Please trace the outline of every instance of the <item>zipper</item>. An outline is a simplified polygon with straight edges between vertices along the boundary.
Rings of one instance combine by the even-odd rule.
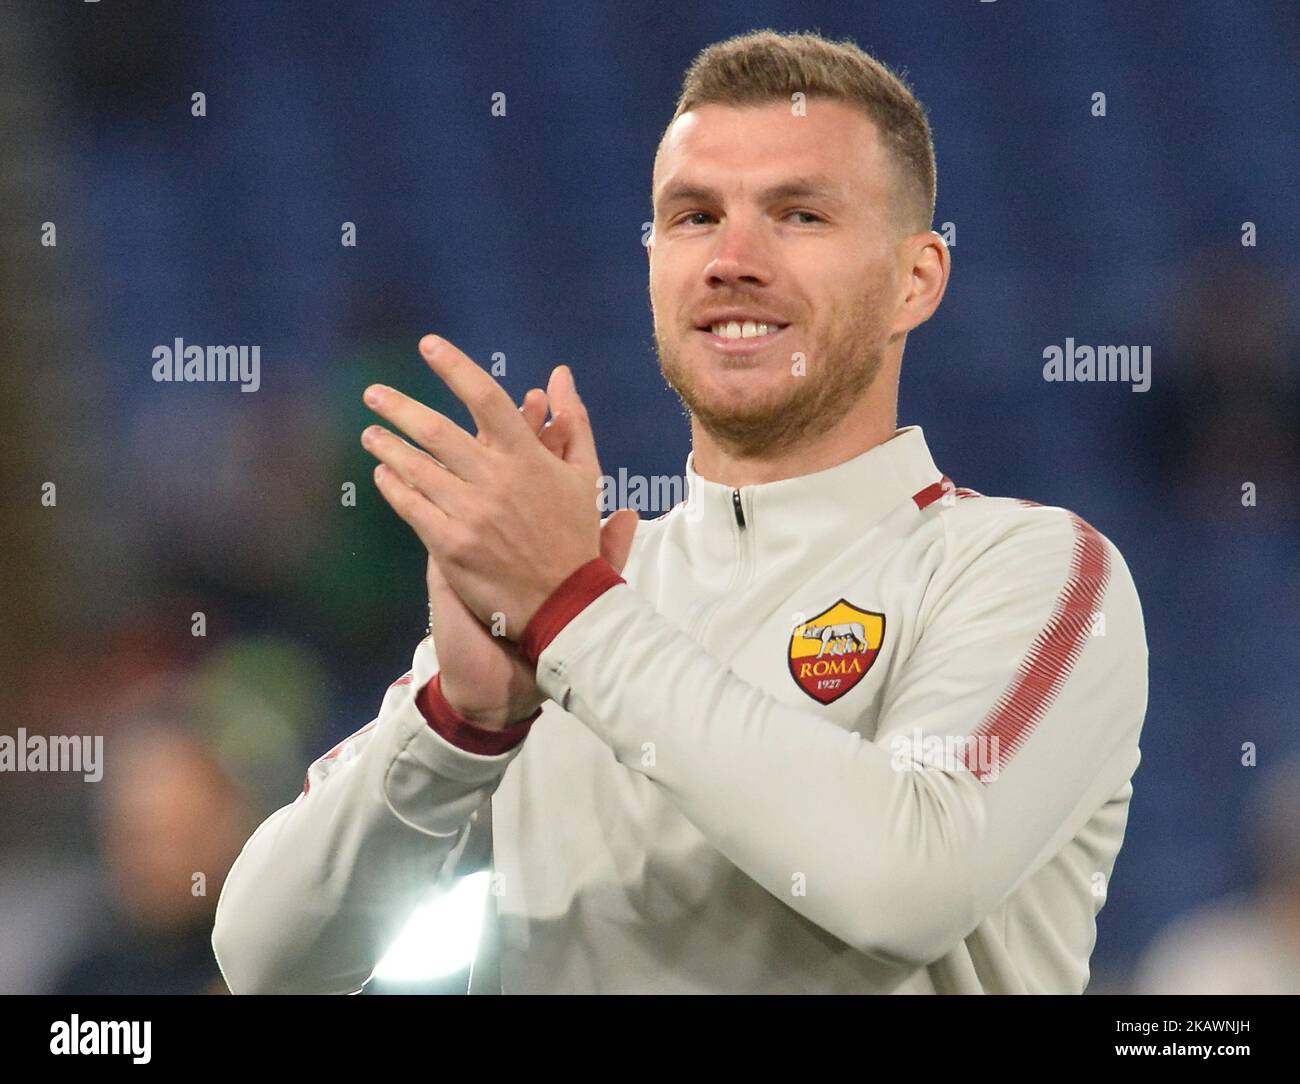
[[[732,492],[732,503],[737,529],[734,534],[737,556],[733,571],[722,597],[695,615],[685,629],[686,633],[698,641],[702,641],[707,628],[719,609],[728,602],[733,591],[747,582],[751,574],[752,556],[751,534],[748,530],[740,489],[735,487]]]

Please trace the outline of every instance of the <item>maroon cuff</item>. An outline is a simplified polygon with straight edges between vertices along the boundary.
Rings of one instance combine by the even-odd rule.
[[[441,687],[440,673],[436,673],[416,696],[415,703],[432,729],[450,743],[468,752],[487,756],[498,755],[511,749],[524,740],[534,722],[543,711],[540,707],[526,720],[511,724],[503,731],[492,730],[473,723],[456,710],[446,699]]]
[[[532,666],[536,667],[541,653],[570,621],[606,590],[625,581],[609,562],[598,556],[580,567],[561,583],[532,616],[522,634],[519,644],[520,651]]]

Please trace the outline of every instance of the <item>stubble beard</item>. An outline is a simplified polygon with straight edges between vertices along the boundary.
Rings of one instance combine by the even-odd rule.
[[[655,320],[655,337],[663,376],[681,400],[686,411],[728,455],[739,458],[760,458],[775,450],[789,450],[809,443],[842,420],[864,397],[877,378],[883,362],[887,339],[883,316],[888,288],[884,284],[858,297],[852,307],[832,309],[823,328],[802,344],[804,375],[795,375],[796,358],[790,358],[786,366],[789,389],[763,399],[740,402],[708,391],[675,347],[676,340],[668,340]],[[735,358],[737,366],[753,364],[742,358]]]

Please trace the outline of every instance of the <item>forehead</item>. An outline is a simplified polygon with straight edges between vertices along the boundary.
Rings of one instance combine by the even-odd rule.
[[[710,185],[729,193],[740,194],[769,186],[793,175],[820,175],[832,179],[844,197],[884,196],[885,162],[876,127],[863,110],[836,100],[808,99],[805,115],[795,115],[789,103],[779,102],[740,106],[713,104],[698,107],[679,117],[666,132],[655,163],[652,195],[656,203],[667,184],[686,181]]]

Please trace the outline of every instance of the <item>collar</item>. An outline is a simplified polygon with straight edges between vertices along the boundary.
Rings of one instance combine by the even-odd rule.
[[[688,497],[682,517],[704,531],[730,537],[741,532],[752,532],[751,539],[762,548],[779,547],[797,538],[806,539],[810,531],[851,529],[865,532],[903,503],[913,501],[921,509],[953,485],[934,464],[919,424],[898,429],[891,439],[831,468],[782,480],[736,488],[701,478],[694,469],[694,450],[686,459]]]

